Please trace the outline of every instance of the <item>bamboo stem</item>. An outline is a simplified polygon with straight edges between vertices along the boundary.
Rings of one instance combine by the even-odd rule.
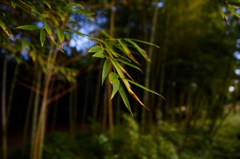
[[[7,159],[7,124],[6,107],[6,93],[7,77],[7,57],[5,57],[4,60],[3,65],[2,88],[2,141],[3,159]]]

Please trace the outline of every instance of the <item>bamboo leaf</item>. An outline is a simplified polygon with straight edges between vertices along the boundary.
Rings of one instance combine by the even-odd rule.
[[[124,89],[120,83],[119,90],[119,92],[122,99],[125,105],[130,112],[132,116],[133,116],[133,115],[130,105],[129,101]]]
[[[133,79],[130,75],[123,67],[124,66],[121,66],[117,61],[116,63],[123,73],[129,77],[129,78],[133,80]]]
[[[146,50],[141,49],[135,42],[129,39],[125,39],[125,40],[134,46],[138,51],[146,60],[150,62],[151,61],[145,51]]]
[[[112,56],[113,55],[115,57],[119,57],[117,53],[112,49],[111,45],[110,45],[106,42],[104,42],[104,45],[107,47],[105,48],[108,53]]]
[[[131,52],[125,43],[120,39],[118,39],[118,41],[122,47],[124,51],[123,52],[134,62],[139,65],[141,64],[132,56]]]
[[[113,84],[118,81],[119,76],[115,73],[113,72],[112,71],[109,75],[109,80],[111,84]]]
[[[59,29],[57,29],[57,34],[60,41],[61,42],[65,41],[64,40],[64,34],[63,30]]]
[[[117,81],[113,83],[113,88],[111,96],[111,99],[114,97],[117,92],[118,90],[119,92],[120,82],[117,78]]]
[[[35,25],[21,25],[23,26],[19,26],[15,29],[31,30],[39,30],[40,28]]]
[[[218,2],[226,3],[229,4],[233,5],[238,6],[240,5],[240,1],[238,0],[218,0]]]
[[[40,32],[40,40],[42,47],[44,45],[45,39],[45,31],[41,29]]]
[[[0,20],[0,27],[4,30],[6,30],[6,27],[2,20]]]
[[[118,59],[115,60],[118,61],[131,67],[137,69],[142,72],[142,70],[138,67],[136,65],[132,64],[131,63],[124,60]]]
[[[11,4],[14,9],[17,5],[16,3],[11,1]]]
[[[74,7],[78,7],[82,9],[84,9],[84,8],[81,4],[73,3],[75,4],[70,4],[65,7],[72,9]]]
[[[86,36],[90,38],[91,40],[91,38],[94,39],[94,38],[89,36],[89,35],[81,33],[81,32],[73,30],[67,29],[63,29],[64,31],[76,34],[82,36]]]
[[[97,52],[102,51],[102,48],[98,45],[94,46],[87,52]]]
[[[127,82],[129,86],[130,84],[129,85],[128,80],[124,79],[122,79],[124,84],[125,84],[126,88],[131,96],[140,104],[148,110],[149,110],[149,108],[145,106],[135,93],[132,91],[131,87],[127,86],[126,84]]]
[[[233,14],[237,17],[240,18],[240,15],[229,5],[227,5],[227,9]]]
[[[110,59],[110,61],[113,65],[113,66],[117,72],[120,77],[120,78],[124,79],[125,78],[124,74],[120,68],[119,67],[119,66],[114,59]]]
[[[165,100],[165,98],[163,96],[156,92],[150,89],[148,89],[148,88],[143,86],[136,82],[131,80],[125,79],[126,80],[131,83],[147,91],[157,95],[161,97]]]
[[[44,25],[45,29],[50,36],[52,35],[52,31],[48,23],[44,21]]]
[[[103,67],[102,74],[102,84],[103,84],[107,76],[109,68],[109,64],[110,64],[109,60],[105,60]]]
[[[217,5],[218,9],[219,12],[223,20],[224,18],[225,20],[225,16],[220,5]]]
[[[105,58],[104,52],[101,50],[97,52],[93,55],[93,57],[100,58]]]
[[[129,40],[134,41],[142,43],[149,45],[154,46],[158,48],[160,48],[160,47],[150,42],[140,40],[136,39],[132,39],[126,38],[125,41],[126,39]]]
[[[43,3],[50,9],[51,9],[51,6],[48,2],[44,1]]]

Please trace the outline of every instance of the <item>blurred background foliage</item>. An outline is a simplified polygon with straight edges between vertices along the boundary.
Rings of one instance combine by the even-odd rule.
[[[57,2],[51,2],[43,0],[27,1],[0,1],[0,39],[1,99],[2,141],[0,154],[4,158],[23,158],[98,159],[123,159],[127,158],[146,159],[193,159],[240,159],[240,154],[238,150],[240,146],[239,87],[240,64],[239,13],[239,0],[224,1],[220,0],[213,1],[189,0],[180,1],[174,0],[110,0],[86,0],[81,2],[64,0]],[[151,61],[150,63],[137,54],[138,48],[133,45],[127,45],[136,59],[141,65],[124,64],[119,61],[135,81],[162,95],[166,100],[132,85],[132,89],[149,110],[143,107],[129,96],[129,100],[131,107],[132,117],[118,93],[110,103],[111,89],[108,80],[102,85],[102,75],[104,59],[95,59],[87,52],[95,45],[105,46],[106,41],[111,45],[111,49],[118,53],[123,50],[112,40],[119,38],[132,38],[150,42],[159,46],[159,48],[141,42],[137,44],[146,51]],[[104,43],[100,43],[96,39],[101,39]],[[102,57],[107,54],[97,56]]]

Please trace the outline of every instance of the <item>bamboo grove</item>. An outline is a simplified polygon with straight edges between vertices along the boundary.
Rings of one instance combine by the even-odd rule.
[[[239,1],[235,0],[227,1],[194,1],[186,0],[180,2],[176,0],[168,1],[147,0],[117,1],[96,1],[92,0],[79,2],[64,0],[58,2],[45,0],[25,1],[6,1],[0,2],[1,51],[0,56],[2,73],[1,84],[2,106],[1,110],[2,130],[2,152],[3,159],[7,159],[8,134],[15,131],[19,132],[22,136],[21,144],[30,143],[31,151],[30,158],[38,159],[42,158],[45,135],[64,126],[74,139],[77,132],[84,131],[96,123],[100,125],[102,130],[109,129],[110,135],[114,135],[114,127],[122,122],[122,114],[127,113],[131,114],[141,126],[141,132],[150,132],[153,126],[163,122],[180,125],[186,133],[200,126],[205,128],[205,137],[210,139],[214,136],[229,112],[237,106],[238,96],[238,75],[236,71],[239,67],[238,50],[239,28],[238,16]],[[234,91],[229,91],[229,87],[234,87]],[[227,109],[229,104],[231,108]]]

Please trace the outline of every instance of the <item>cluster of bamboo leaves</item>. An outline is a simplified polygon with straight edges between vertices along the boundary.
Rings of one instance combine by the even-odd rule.
[[[223,6],[227,9],[226,10],[230,12],[230,13],[238,18],[240,18],[239,12],[237,11],[240,7],[240,0],[218,0],[219,6],[218,4],[218,9],[222,17],[229,26],[229,24],[228,19],[222,8]]]
[[[98,45],[93,47],[88,51],[91,53],[95,53],[91,56],[99,58],[104,58],[105,60],[102,71],[102,84],[108,75],[109,81],[113,87],[111,95],[111,100],[118,91],[125,105],[131,113],[132,113],[127,95],[125,90],[140,104],[148,109],[144,104],[134,92],[131,87],[131,84],[135,85],[145,90],[162,97],[161,95],[156,92],[145,87],[134,81],[134,80],[125,68],[124,66],[128,66],[133,68],[142,72],[138,65],[142,65],[134,58],[132,49],[138,50],[135,53],[140,55],[150,62],[150,60],[147,55],[147,53],[135,42],[139,42],[147,44],[157,46],[147,42],[134,39],[125,38],[121,39],[112,39],[108,41],[107,40],[103,41],[99,41]]]
[[[74,34],[87,37],[98,44],[89,50],[90,53],[94,53],[92,57],[98,58],[102,58],[105,60],[102,71],[102,84],[108,75],[109,81],[112,85],[112,91],[111,100],[118,91],[124,103],[128,110],[132,113],[126,91],[143,106],[147,108],[131,88],[131,84],[135,85],[145,90],[160,96],[163,97],[160,94],[145,87],[134,81],[130,74],[126,69],[125,66],[131,67],[141,72],[140,64],[132,54],[136,54],[140,55],[148,61],[151,62],[147,54],[137,43],[141,43],[158,47],[151,43],[134,39],[127,38],[121,39],[114,39],[108,36],[109,39],[102,39],[88,35],[82,33],[69,27],[62,26],[61,23],[68,23],[69,14],[80,14],[92,20],[92,16],[94,13],[87,10],[81,4],[75,3],[70,4],[66,2],[64,7],[55,11],[49,3],[45,1],[41,4],[36,1],[37,5],[33,5],[33,2],[25,2],[21,0],[17,2],[11,1],[10,5],[14,8],[18,7],[27,11],[31,12],[32,15],[45,25],[41,28],[34,24],[23,25],[15,27],[15,29],[19,29],[27,31],[35,31],[39,32],[41,48],[48,43],[54,44],[57,49],[64,53],[64,51],[62,47],[65,41],[70,40],[71,35]],[[31,51],[29,55],[34,62],[40,64],[43,72],[51,71],[57,74],[63,74],[69,82],[74,82],[73,77],[77,75],[77,71],[73,69],[57,66],[52,56],[39,54],[36,48],[32,45],[25,43],[25,46],[28,46]],[[7,26],[0,18],[0,26],[10,39],[11,38],[16,39]],[[40,6],[46,10],[38,9],[34,6]],[[56,55],[56,52],[52,53]]]

